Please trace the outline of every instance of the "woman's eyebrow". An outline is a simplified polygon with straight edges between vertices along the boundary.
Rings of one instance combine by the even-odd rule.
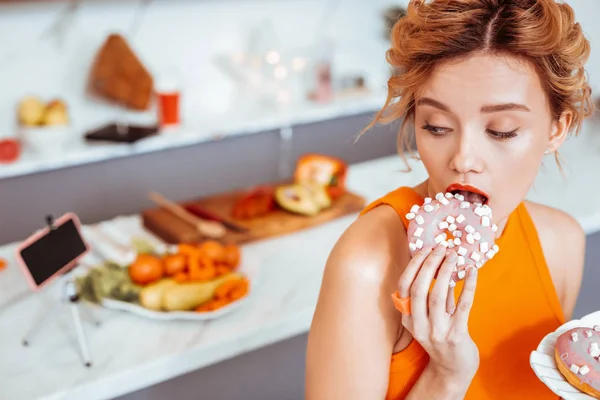
[[[501,103],[503,104],[486,105],[481,107],[481,113],[491,113],[505,111],[522,111],[529,112],[530,110],[527,106],[517,103]],[[451,112],[450,107],[438,101],[428,97],[424,97],[417,100],[417,105],[428,105],[441,110],[445,112]]]
[[[505,111],[523,111],[528,112],[531,110],[523,104],[513,103],[503,103],[505,104],[488,105],[481,107],[481,113],[489,113]]]
[[[418,98],[417,105],[428,105],[439,109],[445,112],[450,112],[450,108],[444,104],[438,101],[428,97],[423,97],[419,99]]]

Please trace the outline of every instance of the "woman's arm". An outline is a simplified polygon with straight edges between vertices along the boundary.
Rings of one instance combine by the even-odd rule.
[[[402,243],[403,228],[402,223],[394,211],[382,206],[359,218],[342,236],[332,251],[325,268],[321,289],[308,340],[306,378],[306,400],[360,399],[371,400],[385,398],[388,386],[389,368],[392,353],[401,325],[400,315],[394,308],[390,298],[401,270],[393,261],[400,248],[396,243]],[[393,246],[386,231],[390,225],[382,221],[396,220],[395,232],[397,240]]]
[[[456,306],[449,284],[456,262],[456,253],[446,254],[446,249],[441,246],[434,251],[424,249],[409,260],[406,238],[404,228],[396,213],[385,207],[379,207],[354,223],[334,247],[326,266],[320,295],[308,341],[306,381],[306,396],[307,400],[344,399],[372,400],[385,398],[388,388],[389,368],[396,341],[404,329],[414,333],[431,357],[430,362],[415,384],[410,389],[408,399],[421,399],[442,398],[450,400],[463,398],[477,369],[478,357],[476,347],[468,335],[467,323],[477,279],[476,269],[469,272]],[[394,307],[389,295],[397,289],[403,297],[411,296],[413,312],[404,322],[401,314]],[[431,292],[428,296],[436,270],[440,274]],[[432,296],[438,300],[432,304]]]
[[[452,379],[446,378],[430,366],[426,367],[406,398],[406,400],[444,399],[445,400],[462,400],[470,385],[470,380]]]

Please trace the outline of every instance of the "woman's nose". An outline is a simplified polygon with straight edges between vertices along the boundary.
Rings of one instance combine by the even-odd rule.
[[[457,141],[454,151],[454,153],[450,161],[450,168],[461,174],[472,173],[481,173],[483,170],[483,155],[480,148],[477,143],[476,139],[468,134],[463,133],[463,134],[456,135]]]

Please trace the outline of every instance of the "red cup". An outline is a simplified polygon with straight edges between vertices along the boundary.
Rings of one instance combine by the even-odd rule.
[[[174,79],[170,78],[163,78],[157,83],[156,92],[158,103],[158,116],[159,124],[163,127],[170,127],[180,125],[180,104],[181,96],[180,91],[176,84]]]

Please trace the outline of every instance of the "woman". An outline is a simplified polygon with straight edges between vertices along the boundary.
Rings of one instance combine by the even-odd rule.
[[[401,187],[369,205],[337,242],[327,263],[308,342],[306,399],[538,399],[557,398],[535,377],[527,358],[543,337],[571,318],[579,291],[583,270],[585,235],[575,219],[560,211],[524,200],[546,155],[555,154],[569,133],[577,134],[583,119],[591,113],[590,90],[583,67],[591,50],[569,6],[550,0],[412,0],[405,15],[392,30],[392,46],[387,55],[397,74],[389,80],[389,100],[374,122],[405,118],[399,139],[406,144],[409,126],[429,178],[414,188]],[[422,250],[411,259],[408,252],[405,215],[412,204],[422,204],[423,199],[445,191],[453,183],[471,185],[485,194],[483,200],[492,208],[500,252],[480,270],[470,267],[465,280],[450,288],[450,275],[458,261],[455,251],[443,247]],[[412,302],[411,315],[404,315],[395,308],[390,296],[395,291]]]

